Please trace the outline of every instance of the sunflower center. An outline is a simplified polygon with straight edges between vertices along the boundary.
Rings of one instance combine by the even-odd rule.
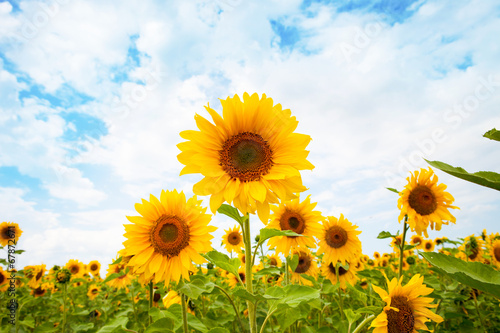
[[[240,236],[239,232],[234,231],[229,234],[227,238],[228,242],[232,245],[236,245],[240,244],[241,240],[241,236]]]
[[[96,294],[98,294],[98,289],[94,288],[91,290],[91,293],[95,295]]]
[[[500,246],[496,246],[493,251],[495,259],[498,261],[500,261]]]
[[[98,269],[98,265],[96,264],[92,264],[90,268],[91,271],[96,271]]]
[[[412,241],[413,245],[418,245],[423,242],[422,241],[420,238],[416,237],[412,239],[414,240]]]
[[[11,239],[11,235],[14,234],[8,229],[10,228],[6,227],[2,229],[1,232],[2,239],[6,240]]]
[[[348,237],[347,233],[342,227],[338,226],[332,226],[326,231],[325,238],[326,242],[330,247],[335,248],[339,248],[343,246],[347,243]]]
[[[43,271],[39,271],[36,276],[35,278],[36,280],[40,280],[43,275]]]
[[[429,242],[428,241],[425,245],[425,247],[428,251],[429,250],[432,248],[432,244]]]
[[[240,272],[239,275],[240,280],[244,283],[245,283],[245,273]]]
[[[161,215],[155,223],[153,228],[151,229],[150,236],[151,243],[155,250],[163,255],[170,257],[176,256],[189,244],[190,234],[188,225],[181,219],[176,216],[166,215]]]
[[[0,285],[3,284],[6,279],[3,273],[0,273]]]
[[[244,132],[233,136],[224,142],[222,149],[219,151],[220,163],[223,170],[233,178],[238,178],[241,182],[255,181],[260,180],[260,177],[267,174],[273,165],[272,158],[272,152],[268,143],[258,134],[248,132]]]
[[[270,261],[270,265],[273,266],[277,266],[277,260],[275,258],[271,258]],[[500,248],[499,249],[500,251]]]
[[[299,259],[298,264],[294,272],[299,274],[307,272],[311,266],[312,262],[311,257],[308,255],[304,253],[302,253],[299,255]]]
[[[413,332],[414,328],[415,320],[412,309],[409,303],[405,297],[400,296],[396,296],[391,298],[391,307],[396,307],[399,311],[392,310],[386,311],[388,323],[387,325],[388,333],[409,333]]]
[[[471,238],[468,244],[467,245],[468,252],[470,252],[469,256],[468,254],[469,259],[473,260],[477,257],[479,253],[479,249],[477,241],[475,238]]]
[[[38,296],[46,294],[45,293],[45,289],[43,289],[40,287],[39,287],[34,290],[34,294]]]
[[[414,209],[418,214],[423,215],[427,215],[431,214],[436,210],[437,206],[437,202],[435,197],[431,190],[427,186],[417,185],[411,192],[409,196],[409,203],[410,207]]]
[[[155,293],[154,296],[153,300],[154,302],[158,302],[161,298],[161,294],[159,293]]]
[[[73,274],[78,274],[80,270],[79,266],[75,265],[73,265],[72,267],[71,265],[70,272]]]
[[[291,211],[286,210],[283,214],[280,219],[280,226],[281,230],[290,230],[298,234],[302,234],[305,230],[306,225],[301,215]],[[298,236],[286,236],[291,237],[294,238]]]
[[[332,265],[334,264],[332,263],[331,262],[328,266],[329,269],[332,274],[336,275],[336,267]],[[345,269],[341,266],[339,266],[339,276],[342,276],[348,272],[349,271]]]

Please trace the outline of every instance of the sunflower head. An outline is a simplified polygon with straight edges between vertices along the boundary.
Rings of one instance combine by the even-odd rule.
[[[474,235],[470,235],[464,239],[463,244],[459,248],[462,258],[462,259],[470,261],[479,261],[483,260],[483,254],[484,242],[481,238]]]
[[[433,289],[426,287],[423,283],[424,278],[417,274],[404,286],[402,284],[402,278],[398,281],[395,277],[390,283],[386,276],[388,287],[388,292],[374,285],[373,288],[386,303],[384,309],[370,326],[375,327],[374,333],[382,333],[405,332],[412,333],[421,330],[428,330],[425,324],[429,319],[439,323],[444,319],[429,309],[438,306],[430,303],[434,300],[428,297],[419,297],[425,296],[431,293]]]
[[[419,235],[423,234],[428,237],[427,229],[428,225],[432,229],[440,230],[442,225],[450,222],[455,223],[456,219],[451,214],[448,209],[459,207],[452,206],[454,199],[448,192],[444,192],[447,186],[443,184],[437,185],[438,178],[433,172],[431,168],[427,169],[422,169],[413,173],[411,177],[407,178],[408,182],[403,191],[399,192],[398,206],[401,212],[399,218],[400,222],[407,215],[409,227]]]
[[[490,247],[490,255],[492,259],[492,262],[498,267],[500,267],[500,239],[497,239],[493,241]]]
[[[19,227],[20,226],[16,223],[12,222],[2,222],[0,225],[0,246],[4,247],[8,245],[10,241],[14,241],[16,244],[23,232]]]
[[[88,288],[88,292],[87,295],[91,301],[92,300],[95,299],[98,295],[101,289],[101,287],[95,284],[93,284]]]
[[[89,271],[94,277],[99,276],[100,269],[101,267],[100,263],[96,260],[92,261],[87,265]]]
[[[423,242],[422,249],[426,252],[430,252],[434,251],[435,245],[435,244],[432,239],[428,239]]]
[[[305,149],[311,139],[308,135],[293,133],[298,123],[289,110],[283,110],[280,104],[273,105],[273,100],[263,95],[260,99],[257,94],[250,95],[244,92],[242,101],[238,95],[222,100],[222,116],[207,105],[206,109],[212,118],[213,123],[198,115],[194,116],[199,131],[184,131],[179,134],[188,141],[180,143],[177,147],[182,151],[178,156],[178,160],[185,165],[180,174],[200,173],[205,177],[193,187],[193,192],[199,195],[211,195],[210,204],[211,209],[214,214],[223,202],[231,203],[244,214],[257,212],[262,222],[267,223],[269,214],[269,203],[276,203],[280,200],[291,200],[296,194],[305,190],[298,170],[313,169],[313,165],[306,160],[308,153]]]
[[[133,223],[124,225],[126,232],[124,236],[128,239],[124,243],[126,256],[132,256],[127,266],[132,268],[133,272],[139,275],[139,280],[146,283],[154,279],[155,284],[163,280],[167,286],[171,280],[177,281],[182,277],[189,280],[189,272],[193,261],[199,265],[206,261],[200,254],[211,250],[211,239],[214,237],[209,234],[217,229],[208,225],[211,220],[211,215],[205,214],[206,208],[201,207],[201,202],[195,196],[187,200],[183,192],[175,191],[162,191],[159,199],[150,194],[150,201],[142,200],[142,204],[136,204],[135,208],[141,216],[127,216],[128,220]]]
[[[71,258],[65,266],[71,273],[73,277],[83,277],[86,272],[84,266],[84,264],[79,261]]]
[[[361,243],[357,236],[362,232],[356,230],[358,227],[350,222],[341,214],[339,219],[329,215],[323,222],[323,229],[319,235],[319,248],[316,254],[320,254],[324,253],[323,261],[330,263],[339,261],[343,263],[356,260],[357,256],[361,254]]]
[[[225,234],[222,238],[222,243],[227,251],[230,252],[234,251],[235,252],[241,252],[242,249],[244,245],[243,240],[243,236],[240,231],[240,227],[239,226],[235,226],[231,229],[225,230]]]
[[[60,268],[62,269],[57,270],[56,275],[56,282],[62,284],[64,284],[70,281],[71,277],[71,273],[69,269],[65,268]]]
[[[332,262],[328,263],[323,260],[321,268],[322,275],[329,279],[334,285],[340,282],[340,287],[344,290],[347,286],[347,282],[351,285],[355,285],[357,278],[356,273],[358,270],[356,267],[356,262],[351,263],[347,262],[343,264],[339,261],[335,263]],[[338,275],[336,274],[338,269]]]
[[[293,251],[293,255],[298,255],[298,263],[296,269],[292,273],[292,282],[305,284],[308,285],[312,285],[312,282],[304,278],[303,275],[306,275],[314,277],[318,276],[318,268],[314,257],[309,250],[308,250],[304,249],[297,249]]]

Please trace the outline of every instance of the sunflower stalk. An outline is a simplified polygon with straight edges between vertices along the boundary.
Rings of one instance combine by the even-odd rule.
[[[67,287],[67,283],[64,283],[63,288],[63,318],[62,331],[63,333],[65,332],[65,328],[67,319],[66,314],[67,310],[66,303]]]
[[[404,255],[403,257],[404,251],[405,241],[406,233],[408,229],[408,225],[407,223],[408,217],[409,216],[405,215],[404,225],[402,238],[400,246],[400,254],[399,267],[398,280],[401,278],[403,270],[403,265]]]
[[[252,254],[250,231],[250,218],[248,212],[244,218],[243,227],[243,232],[245,251],[246,254]],[[251,260],[245,260],[245,271],[246,289],[249,293],[253,293],[252,265],[253,264],[251,258],[248,258]],[[250,327],[250,333],[257,333],[256,318],[256,312],[255,305],[252,301],[247,301],[248,311],[248,315]]]
[[[370,322],[375,318],[375,315],[372,314],[363,320],[355,329],[352,333],[359,333],[364,327],[366,325]]]
[[[186,297],[182,292],[181,294],[181,303],[182,313],[183,327],[183,331],[184,333],[188,333],[190,331],[188,331],[187,312]]]
[[[485,327],[484,322],[480,311],[478,305],[476,294],[475,290],[472,290],[472,293],[476,310],[478,314],[479,320],[480,318],[481,328],[482,326],[484,330],[486,326]],[[485,329],[485,333],[487,332]]]
[[[341,315],[341,319],[344,319],[343,304],[342,292],[341,289],[340,284],[339,267],[340,269],[338,262],[335,268],[337,278],[338,288],[339,303]]]
[[[241,330],[241,332],[245,332],[245,330],[240,317],[239,312],[234,302],[231,297],[224,289],[217,285],[213,285],[218,289],[227,297],[231,304],[234,310],[238,320]]]
[[[153,281],[149,282],[149,310],[151,310],[153,306],[154,293],[153,282],[151,282]],[[149,325],[153,324],[152,323],[152,318],[153,317],[149,316]]]

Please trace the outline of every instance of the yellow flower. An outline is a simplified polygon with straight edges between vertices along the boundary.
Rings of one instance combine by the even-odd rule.
[[[72,275],[72,276],[77,278],[79,277],[83,277],[86,272],[85,272],[83,263],[82,263],[79,261],[71,258],[65,266],[70,272]]]
[[[142,200],[142,204],[136,204],[135,209],[143,216],[126,216],[132,224],[125,224],[125,235],[127,239],[124,243],[127,256],[133,256],[127,265],[133,268],[133,272],[141,276],[143,281],[148,281],[153,278],[155,283],[164,281],[167,286],[171,280],[177,281],[182,277],[189,280],[189,270],[192,265],[192,261],[201,264],[207,261],[199,254],[212,250],[210,239],[214,237],[209,234],[218,228],[208,225],[211,220],[211,215],[205,214],[206,208],[201,207],[201,202],[195,196],[187,200],[183,192],[175,191],[161,191],[160,201],[154,196],[150,194],[150,201]]]
[[[490,255],[492,259],[492,263],[498,268],[500,268],[500,239],[497,239],[493,241],[490,247]]]
[[[0,292],[6,291],[9,287],[9,276],[7,271],[4,271],[2,267],[0,265]]]
[[[424,241],[422,247],[425,252],[430,252],[434,251],[435,245],[435,244],[432,239],[428,239]]]
[[[312,282],[304,278],[303,275],[307,275],[316,278],[319,270],[317,266],[316,261],[312,255],[309,250],[303,249],[293,250],[293,254],[298,254],[298,264],[296,268],[292,273],[291,278],[292,283],[300,283],[306,285],[312,285]]]
[[[117,264],[110,264],[108,268],[106,277],[110,276],[112,274],[116,273],[120,273],[122,274],[118,277],[114,279],[107,282],[108,285],[112,287],[120,289],[125,288],[129,285],[131,284],[131,276],[129,273],[125,273],[125,264],[123,259],[123,257],[121,262]],[[116,261],[115,259],[113,262]]]
[[[96,310],[91,311],[89,315],[90,320],[99,320],[100,316],[101,316],[101,312],[100,311],[96,309]]]
[[[240,283],[237,277],[233,274],[228,273],[226,276],[227,281],[230,287],[235,288]],[[238,270],[238,274],[239,278],[244,285],[246,282],[246,277],[245,266],[242,265]]]
[[[16,223],[12,222],[2,222],[0,225],[0,246],[6,247],[7,246],[16,244],[23,232],[19,227],[20,226]],[[14,241],[14,243],[12,242],[9,243],[9,240]]]
[[[312,237],[321,234],[321,226],[319,222],[324,218],[319,211],[314,211],[316,203],[310,203],[310,195],[302,203],[299,198],[286,202],[282,203],[278,206],[270,206],[274,213],[271,217],[271,221],[266,228],[282,230],[290,230],[298,234],[304,235],[303,237],[293,236],[279,236],[269,239],[268,244],[270,248],[275,248],[277,253],[281,253],[285,256],[289,255],[291,249],[308,247],[311,248],[316,248],[316,240]]]
[[[374,258],[378,260],[379,258],[380,260],[380,253],[378,252],[374,252]]]
[[[318,235],[319,239],[319,248],[317,252],[317,255],[324,253],[323,260],[327,263],[335,262],[339,261],[343,263],[350,261],[356,260],[357,256],[361,254],[361,243],[358,238],[358,235],[362,232],[356,230],[358,227],[350,222],[341,214],[339,219],[329,215],[323,222],[323,231]]]
[[[239,226],[235,226],[231,229],[225,230],[226,234],[224,235],[222,239],[222,243],[227,251],[230,252],[234,251],[235,252],[240,252],[244,245],[243,241],[243,237],[241,233],[240,232],[240,228]]]
[[[282,263],[280,257],[276,254],[270,254],[267,256],[268,260],[268,264],[271,266],[277,267],[280,268]]]
[[[101,287],[95,284],[91,284],[88,290],[87,296],[88,296],[90,300],[94,300],[98,295],[101,289]]]
[[[413,245],[415,245],[417,249],[423,249],[423,246],[424,240],[421,236],[417,235],[413,235],[411,238],[410,244]]]
[[[484,243],[482,239],[473,235],[472,235],[465,238],[463,244],[458,248],[460,252],[459,253],[459,257],[464,260],[471,261],[477,261],[481,262],[483,259],[483,251]]]
[[[51,288],[50,284],[46,283],[42,283],[44,284],[41,284],[37,287],[33,289],[32,288],[31,295],[33,295],[35,297],[43,297],[46,293],[49,290],[53,289],[53,285]]]
[[[100,273],[100,269],[101,267],[100,263],[96,260],[92,261],[88,264],[88,266],[89,271],[94,277],[98,277]]]
[[[427,228],[430,224],[431,229],[441,230],[442,224],[455,223],[457,219],[447,210],[451,208],[455,209],[459,207],[452,206],[454,199],[449,193],[444,190],[448,187],[444,184],[437,184],[438,178],[433,172],[431,168],[427,170],[423,169],[414,172],[411,176],[407,178],[408,182],[403,191],[399,192],[398,207],[401,212],[399,218],[400,222],[407,214],[409,227],[420,236],[423,232],[426,238],[428,237]]]
[[[375,319],[370,326],[375,328],[372,333],[384,333],[401,332],[416,333],[420,330],[428,330],[425,323],[430,319],[438,323],[442,322],[443,318],[428,309],[438,306],[430,303],[434,300],[428,297],[419,297],[425,296],[431,293],[434,289],[426,287],[423,283],[424,278],[417,274],[404,286],[402,284],[403,277],[398,281],[395,277],[390,283],[386,276],[388,287],[388,292],[374,285],[373,288],[386,303],[386,305],[383,310]]]
[[[295,194],[307,190],[303,185],[299,170],[311,170],[315,167],[306,159],[309,152],[305,150],[311,139],[308,135],[293,133],[298,123],[289,110],[282,110],[281,104],[273,105],[273,100],[264,94],[261,99],[256,93],[252,95],[244,93],[242,102],[237,94],[222,101],[222,116],[207,105],[206,109],[212,118],[214,124],[198,115],[194,118],[200,131],[184,131],[179,134],[188,141],[180,143],[177,147],[182,151],[178,156],[178,160],[185,165],[180,174],[200,173],[205,177],[193,187],[193,193],[200,195],[211,195],[210,202],[211,211],[215,213],[223,202],[232,204],[244,214],[258,212],[259,217],[266,225],[269,217],[269,203],[276,203],[280,200],[290,200],[295,198]]]
[[[357,278],[356,274],[357,270],[356,267],[356,263],[349,264],[349,262],[345,262],[349,267],[346,269],[340,265],[339,268],[338,280],[337,281],[336,269],[336,265],[333,264],[333,262],[328,263],[323,260],[321,268],[322,275],[329,279],[334,285],[340,282],[340,287],[345,290],[346,284],[355,285]]]

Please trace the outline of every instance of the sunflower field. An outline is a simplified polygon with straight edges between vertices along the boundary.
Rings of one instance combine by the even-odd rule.
[[[307,190],[299,172],[315,168],[307,159],[310,135],[295,133],[298,122],[291,112],[264,95],[245,93],[241,99],[238,95],[222,100],[222,115],[207,106],[211,120],[195,115],[197,130],[182,130],[178,159],[184,166],[180,174],[202,174],[201,180],[193,186],[194,196],[189,198],[175,189],[165,189],[157,196],[152,194],[135,205],[137,216],[126,216],[123,247],[109,263],[94,261],[83,263],[75,259],[49,268],[42,264],[18,268],[13,264],[24,251],[15,247],[22,234],[22,223],[4,222],[0,225],[0,244],[3,256],[0,260],[0,332],[142,332],[192,332],[215,333],[240,332],[279,332],[406,333],[423,331],[442,332],[500,332],[500,233],[488,233],[486,229],[462,239],[428,238],[428,231],[452,227],[457,222],[453,214],[455,200],[431,167],[411,172],[403,189],[392,189],[400,215],[394,217],[394,230],[382,230],[377,238],[386,240],[392,251],[365,254],[358,236],[363,230],[346,216],[323,216],[309,196],[300,195]],[[427,161],[433,168],[493,190],[500,190],[500,175],[493,172],[471,172],[436,161]],[[213,232],[218,228],[211,223],[214,213],[224,216],[222,251],[213,249]],[[492,129],[483,136],[500,142],[500,131]],[[259,234],[251,235],[249,227],[254,224],[262,224]],[[99,273],[103,264],[107,265],[107,275],[101,277]],[[207,209],[200,197],[207,197]]]

